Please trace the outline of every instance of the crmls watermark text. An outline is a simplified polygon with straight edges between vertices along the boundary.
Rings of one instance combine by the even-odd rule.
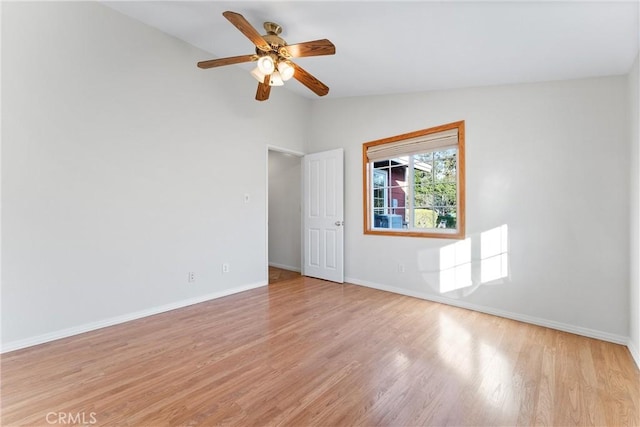
[[[81,424],[85,425],[90,424],[97,424],[96,412],[78,412],[74,413],[70,412],[48,412],[46,416],[46,420],[48,424],[58,424],[62,425],[73,424]]]

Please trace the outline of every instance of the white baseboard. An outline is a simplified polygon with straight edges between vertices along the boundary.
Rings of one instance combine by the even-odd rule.
[[[263,281],[196,297],[174,302],[164,305],[93,322],[28,338],[10,342],[3,344],[0,353],[4,353],[49,342],[79,334],[119,324],[157,314],[177,309],[215,299],[257,288],[268,285],[267,281]]]
[[[300,273],[301,272],[301,268],[299,267],[295,267],[277,263],[269,262],[269,266],[279,268],[296,272]]]
[[[638,368],[640,369],[640,353],[638,349],[635,345],[633,341],[629,338],[626,344],[628,349]]]
[[[392,286],[383,285],[354,278],[345,278],[346,282],[367,287],[422,299],[467,309],[527,323],[597,339],[623,345],[628,345],[628,337],[553,321],[492,308],[421,292],[409,290]]]

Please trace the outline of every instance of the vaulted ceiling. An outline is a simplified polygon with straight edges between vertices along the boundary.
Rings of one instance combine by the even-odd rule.
[[[325,38],[331,40],[337,48],[334,56],[299,58],[296,62],[330,87],[329,98],[408,92],[625,74],[629,71],[639,49],[639,23],[638,2],[586,1],[493,2],[303,1],[276,2],[272,1],[117,1],[101,3],[209,52],[201,60],[255,53],[252,43],[221,15],[227,9],[240,13],[263,34],[262,22],[273,21],[283,26],[282,37],[290,44]],[[309,98],[317,97],[297,81],[286,82],[286,88]],[[250,64],[231,65],[249,77]],[[216,68],[201,72],[216,73]]]

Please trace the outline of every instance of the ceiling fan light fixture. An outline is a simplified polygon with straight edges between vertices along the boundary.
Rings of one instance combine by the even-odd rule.
[[[264,82],[265,74],[264,74],[260,71],[259,67],[255,67],[250,73],[258,82],[262,83]]]
[[[326,96],[330,90],[327,86],[290,59],[294,58],[331,55],[335,54],[335,46],[327,39],[314,40],[290,45],[278,35],[283,31],[280,25],[270,22],[265,22],[264,27],[267,34],[261,35],[241,14],[226,10],[222,15],[255,45],[255,53],[201,61],[196,64],[198,68],[206,69],[242,63],[255,62],[256,68],[250,71],[251,75],[259,82],[255,97],[256,101],[265,101],[269,98],[271,86],[284,86],[284,81],[294,78],[318,96]]]
[[[250,73],[257,81],[261,83],[264,81],[265,75],[260,71],[259,67],[255,67]]]
[[[288,61],[280,61],[277,67],[280,75],[283,81],[286,81],[292,78],[294,74],[294,68],[290,65]]]
[[[275,63],[273,59],[270,55],[266,55],[260,57],[257,62],[257,66],[260,72],[261,72],[265,75],[272,74],[275,70]]]
[[[275,70],[270,76],[270,86],[283,86],[284,84],[283,80],[279,72]]]

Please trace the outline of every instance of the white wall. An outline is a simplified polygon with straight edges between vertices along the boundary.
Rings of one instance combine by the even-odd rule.
[[[639,53],[629,74],[629,105],[631,158],[630,203],[630,289],[630,338],[628,346],[635,359],[636,363],[640,366],[640,126],[639,122],[640,114],[639,102],[640,94],[640,74],[639,67],[640,57]]]
[[[301,181],[302,177],[301,168],[302,158],[295,155],[269,150],[269,171],[268,176],[269,182],[268,197],[269,201],[268,246],[269,264],[275,266],[295,271],[301,271]]]
[[[289,118],[287,132],[279,134],[278,145],[300,152],[308,127],[309,101],[283,90],[274,90],[268,103],[254,102],[255,80],[237,66],[203,71],[195,63],[212,56],[94,2],[3,3],[2,15],[2,344],[7,350],[156,311],[267,283],[266,264],[266,148],[274,110]],[[196,283],[187,284],[187,272],[196,272]],[[232,272],[222,275],[221,263],[228,262]],[[250,194],[251,203],[244,204],[244,193]]]
[[[319,100],[312,105],[311,151],[345,147],[345,274],[348,281],[461,305],[619,342],[626,342],[629,326],[628,279],[629,169],[626,76],[617,77],[376,97]],[[449,240],[363,235],[361,146],[364,142],[458,120],[466,120],[467,178],[467,236],[471,239],[473,287],[440,295],[439,271],[440,248],[453,243]],[[510,277],[488,284],[480,285],[480,233],[505,224],[508,228]],[[404,264],[405,273],[398,272],[399,263]]]
[[[6,350],[266,283],[266,149],[273,108],[291,117],[289,131],[279,135],[278,146],[301,152],[345,147],[346,216],[344,224],[347,280],[481,309],[622,342],[631,334],[630,343],[638,348],[638,180],[629,179],[629,169],[638,174],[637,90],[632,87],[638,64],[629,78],[617,77],[392,96],[308,101],[283,90],[273,90],[268,104],[254,101],[255,81],[237,67],[200,71],[194,63],[212,56],[95,3],[2,3],[2,345]],[[439,293],[439,250],[452,241],[362,235],[361,144],[367,141],[461,119],[467,124],[467,227],[473,250],[474,287],[443,295]],[[479,285],[479,234],[504,223],[509,227],[510,276],[494,283]],[[636,218],[634,237],[629,239],[630,214]],[[196,284],[187,284],[187,271],[196,271]],[[221,274],[222,262],[230,263],[231,273]],[[405,264],[405,273],[398,273],[397,263]],[[252,196],[249,205],[243,202],[245,192]],[[629,161],[629,139],[635,155]],[[633,276],[629,303],[629,270]],[[629,211],[629,193],[636,199]]]

